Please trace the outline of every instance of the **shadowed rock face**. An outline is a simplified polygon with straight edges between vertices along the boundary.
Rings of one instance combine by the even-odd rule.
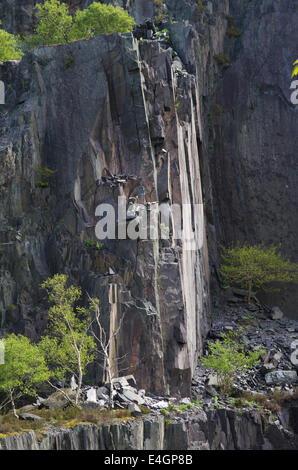
[[[33,13],[34,7],[37,2],[34,0],[22,0],[18,1],[2,0],[0,7],[0,16],[2,23],[2,27],[10,33],[16,34],[17,33],[24,33],[26,34],[30,32],[33,24]]]
[[[201,101],[202,138],[200,147],[203,193],[208,224],[208,246],[213,280],[217,278],[218,256],[217,247],[219,242],[226,245],[247,240],[252,243],[260,242],[281,244],[283,253],[294,262],[298,261],[297,226],[298,222],[297,187],[297,108],[290,102],[292,65],[297,55],[295,32],[298,19],[298,2],[291,3],[267,1],[253,1],[245,6],[242,1],[228,2],[209,1],[208,12],[204,24],[196,22],[192,2],[181,2],[179,7],[174,0],[168,0],[169,11],[176,11],[180,8],[182,17],[190,20],[190,24],[171,24],[170,31],[173,45],[189,72],[197,76]],[[279,305],[288,316],[298,316],[296,310],[298,291],[296,284],[278,293],[262,294],[263,299],[271,305]],[[228,66],[219,66],[213,58],[224,52],[230,59]],[[229,37],[230,21],[242,32],[239,37]]]
[[[232,2],[231,11],[235,23],[244,31],[240,38],[227,40],[226,45],[227,51],[234,60],[224,73],[216,91],[215,100],[221,106],[223,111],[216,119],[213,132],[214,140],[214,150],[210,158],[219,236],[227,243],[239,241],[281,243],[283,252],[294,261],[298,261],[298,188],[297,130],[298,122],[297,107],[290,102],[290,90],[292,65],[297,55],[296,31],[298,20],[298,2],[264,1],[251,3],[248,9],[241,8],[240,2]],[[277,303],[288,315],[297,316],[298,289],[295,285],[283,294],[264,297],[273,305]]]
[[[140,47],[130,35],[98,37],[91,41],[83,41],[63,46],[43,48],[26,55],[19,65],[12,63],[1,67],[1,77],[7,85],[7,106],[2,109],[1,159],[3,170],[1,186],[1,213],[3,241],[10,243],[2,252],[2,331],[18,330],[36,339],[42,331],[46,320],[46,310],[38,286],[43,279],[57,272],[65,272],[88,293],[99,298],[107,330],[125,314],[124,325],[116,346],[119,357],[124,355],[123,368],[136,376],[139,386],[158,393],[168,392],[189,395],[192,372],[208,328],[209,301],[208,286],[208,262],[203,211],[197,211],[184,218],[184,223],[196,229],[196,251],[186,251],[184,240],[173,244],[168,241],[124,240],[106,242],[100,252],[84,245],[83,239],[94,238],[95,210],[99,203],[109,203],[116,207],[119,196],[134,197],[143,192],[147,203],[164,202],[169,196],[173,203],[182,204],[192,202],[202,208],[202,201],[198,147],[198,90],[193,76],[172,70],[172,50],[161,51],[157,43],[146,43]],[[107,171],[112,174],[132,175],[133,179],[118,185],[96,184]],[[35,184],[40,178],[37,169],[39,165],[55,170],[47,188],[36,188]],[[92,372],[93,378],[102,379],[102,372],[98,368]],[[179,109],[174,105],[179,99]]]

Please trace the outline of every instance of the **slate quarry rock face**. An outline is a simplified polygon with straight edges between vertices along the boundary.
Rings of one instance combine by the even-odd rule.
[[[189,394],[192,374],[209,326],[209,266],[214,284],[217,284],[218,242],[230,243],[238,240],[282,242],[285,252],[293,261],[297,261],[297,112],[289,97],[291,65],[296,58],[295,30],[298,19],[294,4],[280,1],[252,1],[244,5],[242,1],[214,0],[207,5],[204,14],[200,14],[195,2],[184,0],[166,0],[169,16],[180,21],[167,24],[172,47],[161,49],[157,41],[135,41],[131,34],[98,37],[92,40],[39,49],[25,55],[21,63],[12,62],[0,65],[0,79],[6,83],[6,105],[0,108],[0,250],[1,334],[12,331],[26,334],[35,340],[41,335],[46,324],[47,305],[39,286],[42,281],[55,273],[64,272],[91,295],[99,297],[107,331],[125,313],[123,330],[115,348],[120,356],[125,355],[123,367],[136,377],[138,386],[156,393]],[[173,245],[162,241],[137,241],[121,240],[106,242],[101,250],[85,246],[85,239],[94,238],[95,210],[100,203],[109,203],[116,207],[119,194],[134,198],[141,193],[153,207],[155,202],[192,203],[201,209],[192,213],[187,222],[196,228],[197,251],[187,251],[183,240]],[[0,12],[5,27],[11,32],[30,32],[33,24],[33,1],[24,0],[22,5],[13,1],[1,3]],[[152,1],[131,0],[125,3],[113,2],[127,7],[141,23],[151,14]],[[284,296],[273,297],[272,305],[280,305],[285,315],[296,315],[297,291],[293,288]],[[55,171],[46,188],[39,185],[39,166],[50,168]],[[220,66],[214,56],[224,52],[229,55],[229,64]],[[229,37],[231,18],[241,32],[241,36]],[[109,174],[120,176],[117,181],[102,183]],[[94,380],[102,379],[99,368],[90,372]],[[80,2],[70,2],[73,8],[82,6]]]
[[[194,212],[188,222],[196,227],[197,250],[188,252],[182,239],[173,244],[162,240],[125,240],[105,241],[101,251],[85,246],[83,239],[94,238],[95,210],[100,203],[110,203],[116,208],[119,196],[135,197],[142,192],[148,204],[165,201],[169,193],[174,204],[192,203],[203,206],[198,148],[199,131],[197,119],[198,91],[194,77],[186,73],[175,73],[172,68],[172,50],[160,50],[158,43],[147,43],[141,46],[128,34],[97,37],[91,41],[82,41],[68,45],[39,49],[26,55],[20,64],[10,63],[1,66],[1,77],[7,85],[7,104],[1,114],[1,162],[3,167],[1,186],[1,230],[8,244],[2,252],[3,301],[2,331],[18,330],[36,339],[44,329],[46,308],[38,285],[45,278],[57,272],[66,272],[72,281],[81,285],[84,291],[101,299],[102,313],[108,328],[124,314],[124,324],[117,345],[117,355],[126,355],[123,366],[136,377],[139,387],[159,393],[178,393],[189,396],[191,378],[208,326],[209,300],[208,259],[203,211]],[[39,167],[54,169],[47,188],[42,188],[37,185]],[[100,178],[106,174],[135,176],[111,186]],[[178,94],[181,107],[176,113],[175,101]],[[101,370],[94,371],[96,381],[101,379]]]

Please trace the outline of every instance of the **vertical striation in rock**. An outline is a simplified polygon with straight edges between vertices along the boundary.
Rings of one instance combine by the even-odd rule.
[[[114,323],[125,314],[123,331],[117,345],[119,356],[125,355],[123,367],[136,376],[140,386],[157,393],[179,393],[189,396],[192,373],[202,346],[202,340],[208,329],[209,296],[208,289],[208,266],[198,147],[199,135],[198,89],[194,77],[185,72],[175,71],[172,65],[172,50],[161,50],[157,43],[147,42],[139,46],[130,34],[97,37],[91,41],[83,41],[62,46],[42,48],[26,55],[19,65],[12,63],[1,66],[1,76],[7,84],[7,106],[2,112],[2,138],[1,157],[5,171],[2,185],[1,214],[5,235],[12,243],[2,252],[3,274],[6,280],[2,324],[7,331],[17,329],[34,338],[39,336],[45,323],[46,305],[42,303],[38,285],[43,279],[57,272],[65,272],[86,291],[99,298],[107,329],[111,318]],[[83,238],[94,238],[95,210],[99,204],[108,203],[117,208],[118,196],[135,197],[142,194],[151,211],[156,203],[194,204],[200,209],[184,215],[184,225],[196,231],[196,250],[189,251],[185,240],[173,242],[166,240],[122,240],[106,241],[101,252],[84,247]],[[39,166],[48,167],[55,171],[47,188],[36,187]],[[105,174],[132,175],[128,180],[115,185],[99,183]],[[117,285],[118,299],[111,308],[110,285]],[[94,370],[95,378],[101,379],[100,370]]]
[[[140,420],[114,424],[98,427],[93,424],[80,424],[73,428],[52,430],[42,434],[31,431],[16,435],[0,438],[0,450],[156,450],[259,450],[298,450],[298,439],[296,434],[275,424],[265,424],[258,412],[254,411],[238,414],[233,411],[221,409],[217,410],[201,411],[168,423],[163,416],[150,416]]]

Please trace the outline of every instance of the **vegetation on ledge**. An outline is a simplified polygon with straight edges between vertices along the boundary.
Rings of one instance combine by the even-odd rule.
[[[65,3],[58,0],[45,0],[44,3],[36,4],[36,11],[37,25],[33,34],[22,39],[1,29],[0,30],[0,61],[4,62],[12,60],[21,60],[24,51],[44,46],[63,44],[84,39],[89,39],[101,34],[126,33],[132,31],[135,24],[134,19],[124,10],[118,6],[106,5],[100,2],[94,2],[87,9],[77,11],[74,17],[70,13],[69,6]]]
[[[67,428],[74,427],[79,424],[94,424],[98,426],[107,425],[119,422],[123,422],[135,419],[127,409],[109,410],[105,409],[95,410],[91,408],[78,409],[78,408],[70,406],[64,409],[60,409],[48,410],[49,409],[34,410],[34,415],[39,416],[41,420],[32,421],[17,419],[11,412],[4,415],[0,415],[0,439],[9,435],[16,434],[26,431],[40,431],[51,428]]]
[[[298,283],[298,263],[293,263],[287,259],[278,251],[280,247],[272,245],[267,246],[263,244],[255,245],[251,245],[246,242],[242,246],[239,244],[230,248],[224,248],[222,252],[222,258],[223,262],[220,269],[223,282],[231,287],[239,287],[248,289],[248,303],[250,303],[253,289],[265,288],[268,290],[273,290],[272,284],[275,283],[274,290],[280,290],[280,288],[276,283]]]
[[[121,8],[103,4],[99,2],[94,2],[86,9],[77,11],[73,18],[70,12],[68,5],[57,0],[45,0],[45,3],[36,5],[38,24],[34,33],[31,37],[25,39],[24,43],[26,48],[30,49],[41,46],[60,44],[83,39],[89,39],[97,35],[103,34],[124,33],[132,31],[135,21],[126,11]]]

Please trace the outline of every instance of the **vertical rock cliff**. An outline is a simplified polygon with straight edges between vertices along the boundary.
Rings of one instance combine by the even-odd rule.
[[[218,236],[227,243],[233,241],[268,242],[282,245],[282,251],[293,261],[297,262],[298,256],[297,234],[298,228],[298,211],[297,130],[298,121],[297,108],[290,100],[292,63],[296,60],[297,52],[296,30],[298,21],[298,2],[254,1],[245,6],[242,2],[230,2],[230,15],[242,33],[240,38],[227,38],[225,50],[230,57],[231,63],[226,69],[217,87],[214,100],[219,106],[212,133],[212,150],[210,157],[215,204]],[[297,317],[297,308],[298,290],[296,285],[283,293],[264,297],[272,305],[278,303],[289,316]]]
[[[0,79],[6,83],[6,106],[0,108],[0,159],[2,170],[0,178],[1,257],[0,286],[1,332],[17,331],[36,339],[45,328],[47,305],[39,288],[41,281],[56,272],[65,272],[88,293],[99,298],[107,329],[125,314],[123,330],[115,347],[120,356],[125,355],[123,367],[137,378],[138,385],[153,392],[189,395],[192,374],[209,325],[209,265],[213,282],[217,282],[218,242],[230,243],[238,240],[282,242],[286,253],[297,262],[297,160],[295,151],[297,118],[296,108],[289,100],[291,62],[296,59],[295,30],[298,20],[298,2],[221,0],[207,1],[203,12],[192,0],[166,0],[163,12],[172,20],[167,22],[171,47],[152,41],[138,41],[130,34],[97,37],[93,40],[39,49],[25,55],[21,63],[8,63],[0,66]],[[107,202],[116,208],[119,196],[142,197],[152,210],[156,203],[194,204],[197,210],[185,216],[184,224],[196,230],[196,250],[188,251],[185,239],[172,243],[163,240],[118,240],[105,242],[101,251],[85,246],[86,239],[95,239],[96,206]],[[8,31],[26,33],[33,28],[33,0],[24,0],[17,9],[16,2],[1,2],[0,15]],[[156,13],[156,5],[150,0],[109,1],[129,9],[140,23]],[[297,293],[294,289],[281,301],[288,314],[294,314]],[[54,171],[47,188],[38,186],[40,166]],[[120,177],[112,185],[106,177],[112,174]],[[101,379],[100,370],[90,371],[96,380]],[[85,2],[69,2],[74,9]]]
[[[198,91],[194,77],[173,67],[172,49],[160,50],[158,43],[144,43],[140,47],[131,35],[123,36],[114,35],[62,46],[43,48],[26,55],[20,64],[2,65],[2,76],[7,86],[7,106],[2,112],[2,140],[1,157],[4,170],[2,189],[1,210],[3,243],[2,256],[3,302],[2,329],[22,331],[36,338],[44,327],[45,311],[37,288],[41,280],[56,272],[65,272],[91,295],[99,297],[106,322],[113,321],[111,311],[116,318],[125,315],[123,331],[117,345],[120,356],[126,354],[125,367],[136,376],[141,387],[160,393],[190,393],[191,376],[208,327],[209,302],[208,281],[208,261],[203,210],[194,212],[182,222],[196,229],[197,249],[189,252],[183,240],[174,244],[166,240],[124,240],[106,241],[101,252],[85,247],[84,240],[95,237],[95,208],[103,202],[117,207],[118,196],[135,197],[141,192],[150,208],[159,202],[202,205],[198,143],[199,130],[198,113]],[[37,187],[39,166],[55,171],[48,188]],[[127,181],[110,184],[101,178],[106,174],[130,176]],[[111,286],[116,286],[117,298],[112,305],[110,297]]]

